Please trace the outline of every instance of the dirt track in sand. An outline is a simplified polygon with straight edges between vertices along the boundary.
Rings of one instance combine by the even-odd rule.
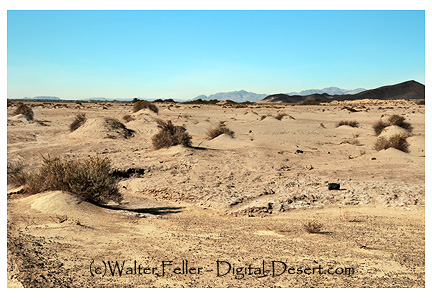
[[[135,136],[127,139],[100,138],[95,140],[84,136],[69,136],[68,126],[77,112],[86,112],[88,118],[120,116],[131,111],[130,105],[116,104],[103,109],[97,104],[85,104],[83,109],[70,104],[68,108],[34,107],[36,118],[46,121],[47,126],[34,123],[26,124],[12,119],[8,120],[8,160],[22,156],[32,168],[40,163],[40,153],[80,158],[95,154],[109,157],[118,170],[142,169],[139,174],[124,177],[120,183],[124,198],[123,210],[104,209],[80,202],[70,195],[54,192],[27,197],[21,194],[8,195],[8,286],[41,287],[355,287],[424,287],[424,216],[424,106],[403,106],[383,109],[376,105],[352,114],[340,107],[289,107],[247,108],[163,106],[159,115],[148,113],[135,114],[136,120],[125,125],[135,131]],[[371,149],[375,139],[370,125],[384,114],[404,114],[414,126],[410,154],[394,151],[377,152]],[[251,266],[271,270],[271,261],[279,261],[296,268],[354,268],[354,274],[283,274],[275,277],[254,275],[228,274],[217,278],[217,260],[229,262],[235,268]],[[184,124],[193,137],[193,149],[178,147],[156,151],[151,149],[150,137],[156,132],[155,117]],[[163,277],[155,274],[113,276],[97,274],[97,269],[104,267],[103,261],[125,262],[125,267],[134,267],[134,262],[161,271],[162,261],[173,261]],[[222,120],[237,133],[234,139],[223,137],[210,141],[205,139],[205,131]],[[187,260],[189,267],[203,267],[201,274],[173,274],[174,269]],[[317,220],[324,225],[321,234],[307,234],[302,225],[310,220]],[[335,128],[334,124],[341,119],[356,119],[361,124],[359,128],[343,127]],[[327,189],[327,182],[340,182],[344,190],[332,191]],[[262,115],[274,115],[281,112],[290,114],[281,121],[270,117],[260,120]],[[343,140],[357,138],[360,145],[345,144]],[[220,272],[225,272],[227,264],[222,262]]]

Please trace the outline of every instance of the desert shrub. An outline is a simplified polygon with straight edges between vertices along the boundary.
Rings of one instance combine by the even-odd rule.
[[[24,171],[25,165],[22,159],[18,159],[20,160],[8,161],[7,164],[7,184],[15,185],[16,186],[20,186],[24,184],[26,180],[26,175]]]
[[[343,120],[339,121],[336,125],[336,127],[338,127],[344,125],[345,125],[353,127],[358,127],[359,123],[357,121],[353,120]]]
[[[32,109],[28,106],[26,104],[20,103],[17,108],[14,112],[14,115],[18,115],[21,114],[25,116],[28,121],[30,121],[34,120],[34,114]]]
[[[70,125],[70,131],[72,132],[79,128],[81,126],[86,122],[86,117],[84,113],[80,113],[78,114],[77,114],[75,119]]]
[[[394,126],[398,126],[405,129],[410,132],[413,130],[412,126],[410,123],[406,122],[404,117],[399,115],[391,115],[385,122],[381,119],[376,122],[372,126],[376,136],[380,135],[381,133],[386,127],[394,125]]]
[[[425,105],[425,100],[423,99],[419,99],[421,100],[415,100],[414,102],[418,105]]]
[[[219,136],[219,135],[226,134],[232,137],[234,137],[235,133],[231,129],[227,128],[225,124],[222,122],[220,122],[218,126],[218,127],[210,129],[206,132],[207,136],[210,140],[215,138]]]
[[[322,227],[323,227],[323,224],[319,222],[315,221],[309,221],[309,222],[304,224],[303,226],[305,230],[309,233],[318,233],[320,232]]]
[[[380,135],[383,130],[388,126],[389,126],[389,124],[380,119],[381,120],[376,121],[372,126],[372,127],[374,131],[376,136]]]
[[[114,118],[105,118],[105,121],[107,125],[107,127],[111,128],[112,130],[116,130],[122,132],[122,136],[125,138],[128,138],[133,136],[134,134],[134,130],[129,129],[122,123],[116,119]]]
[[[409,148],[408,150],[409,145],[407,141],[407,136],[403,134],[399,134],[389,137],[388,139],[384,137],[379,137],[374,145],[374,149],[378,151],[390,148],[394,148],[400,150],[404,152],[409,152]]]
[[[345,106],[340,109],[343,110],[345,109],[351,112],[357,112],[359,111],[353,108],[354,107]]]
[[[288,114],[285,113],[280,113],[278,114],[274,117],[278,120],[282,120],[282,118]]]
[[[410,132],[412,131],[412,126],[410,123],[406,122],[404,117],[399,115],[391,115],[388,119],[389,124],[392,125],[398,126],[407,130]]]
[[[159,110],[157,106],[154,104],[146,101],[140,100],[134,101],[133,112],[136,112],[143,109],[148,109],[158,114]]]
[[[39,170],[25,174],[25,192],[32,194],[50,190],[59,190],[72,193],[77,195],[83,200],[99,204],[103,204],[111,200],[117,202],[121,202],[122,198],[119,192],[117,181],[111,174],[111,163],[108,158],[92,157],[82,160],[72,160],[56,158],[47,158],[43,157],[43,163]]]
[[[180,144],[186,146],[191,146],[191,141],[192,137],[186,132],[186,128],[182,126],[175,126],[170,120],[166,122],[161,120],[157,120],[159,132],[155,134],[152,138],[152,144],[155,149],[166,148]]]
[[[123,119],[125,122],[129,122],[135,120],[135,118],[133,116],[129,115],[125,115],[124,114]]]

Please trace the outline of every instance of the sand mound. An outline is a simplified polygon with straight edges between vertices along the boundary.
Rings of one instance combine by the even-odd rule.
[[[394,148],[387,148],[389,149],[378,151],[380,152],[370,153],[359,157],[359,159],[364,160],[370,160],[374,157],[378,163],[382,162],[383,163],[390,163],[411,165],[413,164],[420,164],[420,165],[424,162],[424,158],[417,156],[398,150]]]
[[[414,162],[413,156],[408,153],[403,152],[394,148],[388,148],[388,149],[380,151],[376,154],[377,158],[379,158],[390,161],[410,162]]]
[[[172,157],[172,156],[187,155],[193,154],[194,150],[191,148],[181,145],[177,145],[167,148],[162,148],[158,150],[158,154],[160,155],[164,155]]]
[[[387,138],[399,134],[408,136],[410,135],[408,130],[405,129],[398,126],[389,126],[385,128],[384,129],[379,136],[379,137],[383,137]]]
[[[11,117],[8,117],[8,122],[15,123],[21,123],[28,124],[32,122],[28,120],[25,115],[21,114],[16,115]]]
[[[280,122],[281,121],[277,119],[273,116],[269,116],[271,115],[267,116],[263,119],[262,118],[261,122],[265,122],[274,123]]]
[[[149,118],[154,119],[154,118],[157,114],[154,112],[148,109],[142,109],[136,112],[132,113],[133,116],[138,119],[143,118]]]
[[[342,130],[354,131],[358,130],[358,127],[354,127],[347,125],[342,125],[340,126],[339,126],[335,129]]]
[[[24,199],[26,201],[30,204],[32,209],[33,209],[46,214],[59,215],[67,215],[68,217],[87,216],[91,216],[100,213],[102,208],[81,200],[76,196],[65,192],[59,191],[50,191],[30,196]]]
[[[133,137],[133,131],[125,127],[122,123],[115,119],[111,118],[97,118],[88,120],[80,127],[74,131],[69,134],[70,137],[75,137],[82,138],[80,137],[101,138],[128,138]]]
[[[421,156],[425,156],[425,136],[413,136],[406,139],[409,145],[410,152],[412,155]]]
[[[221,134],[215,138],[207,142],[206,142],[205,146],[210,147],[208,148],[223,149],[238,148],[240,147],[249,146],[250,144],[232,137],[226,134]]]

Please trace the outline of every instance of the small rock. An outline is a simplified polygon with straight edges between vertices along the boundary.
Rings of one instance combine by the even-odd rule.
[[[340,184],[338,183],[328,183],[328,189],[331,190],[340,190]]]

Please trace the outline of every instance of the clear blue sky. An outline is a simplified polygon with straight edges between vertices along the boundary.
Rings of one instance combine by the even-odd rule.
[[[367,89],[412,80],[425,84],[425,11],[8,11],[7,29],[8,81],[8,98],[15,98],[39,96],[57,96],[64,99],[78,99],[90,97],[128,98],[135,97],[188,99],[201,94],[209,95],[216,92],[240,90],[269,94],[335,86],[346,89],[362,87]]]

